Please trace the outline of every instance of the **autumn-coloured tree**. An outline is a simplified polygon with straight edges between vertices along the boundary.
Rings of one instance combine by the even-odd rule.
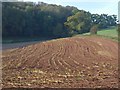
[[[90,30],[90,34],[97,34],[98,29],[98,25],[93,25]]]

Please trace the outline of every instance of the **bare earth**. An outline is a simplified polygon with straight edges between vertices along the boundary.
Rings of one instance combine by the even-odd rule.
[[[27,46],[27,47],[12,49],[3,51],[2,60],[3,58],[3,69],[2,67],[3,73],[2,71],[3,79],[3,84],[2,84],[4,88],[15,87],[19,87],[28,88],[32,87],[33,88],[42,88],[46,87],[61,88],[72,88],[70,87],[82,88],[86,87],[87,88],[108,88],[106,87],[117,88],[118,86],[118,43],[110,40],[98,37],[75,37],[73,38],[68,38],[60,39],[44,42],[39,43]]]

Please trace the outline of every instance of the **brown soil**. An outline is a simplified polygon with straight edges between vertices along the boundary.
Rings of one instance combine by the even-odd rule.
[[[52,87],[57,88],[69,88],[73,87],[82,88],[86,87],[87,88],[105,88],[109,87],[116,88],[118,87],[118,43],[110,40],[98,37],[76,37],[72,38],[67,38],[54,40],[40,43],[27,46],[28,47],[19,48],[8,50],[3,51],[2,55],[3,63],[2,73],[3,77],[3,87],[7,88],[10,87],[18,87],[31,88],[29,87],[36,88]]]

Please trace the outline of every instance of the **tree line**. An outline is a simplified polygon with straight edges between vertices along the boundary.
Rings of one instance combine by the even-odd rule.
[[[88,32],[90,32],[91,28],[95,27],[96,26],[100,29],[109,27],[110,26],[115,26],[116,24],[116,15],[112,15],[102,14],[101,15],[97,14],[92,14],[89,12],[83,10],[79,10],[78,8],[71,6],[66,6],[66,7],[59,5],[49,4],[41,2],[36,3],[32,2],[3,2],[2,5],[2,11],[2,32],[3,38],[8,37],[55,37],[57,38],[62,37],[66,37],[71,36],[75,34],[80,34]]]

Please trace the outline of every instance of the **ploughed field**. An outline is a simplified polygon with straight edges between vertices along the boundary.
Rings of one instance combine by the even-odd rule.
[[[85,36],[87,37],[78,37],[59,39],[39,43],[31,45],[22,48],[18,48],[6,50],[5,49],[2,53],[2,57],[3,61],[2,64],[2,78],[3,76],[2,84],[4,88],[13,87],[18,87],[31,88],[29,87],[36,88],[53,87],[64,88],[69,88],[73,87],[82,88],[84,87],[89,88],[97,87],[95,88],[106,87],[112,87],[117,88],[118,86],[118,43],[110,40],[111,39],[106,39],[98,37],[89,37]]]

